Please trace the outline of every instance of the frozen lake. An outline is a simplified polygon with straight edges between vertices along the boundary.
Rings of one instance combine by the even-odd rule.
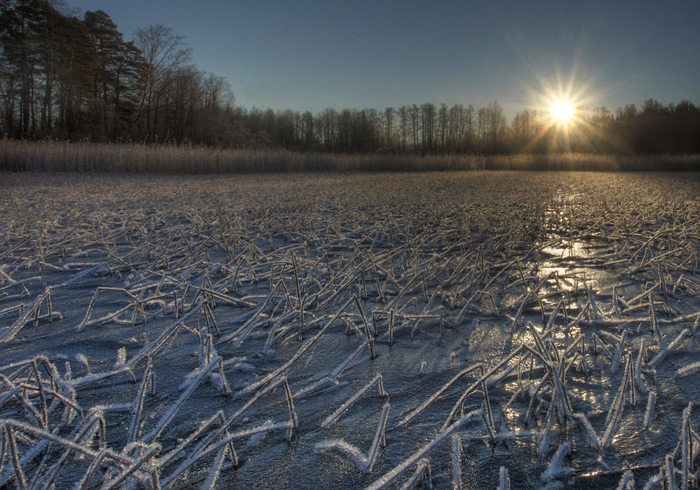
[[[177,177],[3,174],[0,183],[0,415],[2,426],[0,487],[67,488],[394,488],[431,483],[438,488],[657,488],[697,486],[698,410],[692,405],[700,388],[700,351],[696,335],[700,314],[700,176],[696,174],[651,174],[462,172],[413,174],[191,176]]]

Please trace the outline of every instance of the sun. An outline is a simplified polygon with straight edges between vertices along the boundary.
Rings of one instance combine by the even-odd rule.
[[[558,100],[552,104],[551,109],[551,113],[554,119],[562,123],[566,123],[572,120],[575,115],[575,109],[572,103],[566,100]]]

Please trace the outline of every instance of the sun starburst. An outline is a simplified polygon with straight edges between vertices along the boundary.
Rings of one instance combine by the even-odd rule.
[[[539,74],[535,74],[539,83],[539,88],[531,87],[527,89],[530,94],[533,111],[539,119],[538,133],[536,137],[532,139],[526,151],[542,148],[543,141],[549,152],[566,152],[587,143],[597,131],[596,127],[590,123],[586,109],[596,100],[595,91],[592,86],[594,80],[586,81],[576,81],[576,70],[573,70],[568,79],[564,79],[558,71],[554,77],[550,78]]]
[[[570,101],[566,100],[558,100],[552,104],[551,109],[551,114],[558,122],[562,123],[566,123],[570,122],[575,115],[576,111],[574,105]]]

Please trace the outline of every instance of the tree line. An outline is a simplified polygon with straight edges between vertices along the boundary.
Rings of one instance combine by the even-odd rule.
[[[84,140],[99,142],[129,141],[202,145],[232,148],[281,148],[300,151],[413,154],[549,152],[566,151],[608,154],[700,153],[700,109],[687,101],[664,106],[654,99],[647,100],[639,110],[632,104],[616,110],[579,108],[577,124],[567,128],[549,123],[547,115],[532,109],[519,112],[509,123],[499,102],[490,102],[484,107],[425,103],[378,109],[326,109],[318,113],[235,107],[232,90],[224,78],[202,71],[194,63],[183,37],[162,26],[153,25],[137,30],[128,42],[105,11],[88,11],[78,18],[61,0],[0,0],[0,134],[10,138]]]
[[[31,0],[0,0],[2,11],[0,15],[0,132],[14,138],[51,138],[101,141],[188,141],[206,145],[233,146],[245,144],[239,116],[234,112],[232,92],[225,79],[198,69],[191,61],[191,54],[182,37],[174,34],[171,29],[153,25],[137,31],[128,42],[105,11],[88,11],[80,18],[68,13],[66,4],[59,1]]]

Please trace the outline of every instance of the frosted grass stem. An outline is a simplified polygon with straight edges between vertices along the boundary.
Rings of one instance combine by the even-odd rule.
[[[390,471],[365,488],[365,490],[379,490],[389,485],[405,471],[419,460],[427,453],[467,422],[476,417],[481,416],[483,410],[476,410],[466,414],[447,428],[443,430],[431,441],[417,450],[409,457]]]
[[[462,450],[462,445],[460,436],[457,434],[452,434],[452,490],[461,490],[462,488],[461,480],[462,474],[461,468]]]
[[[388,331],[389,345],[392,346],[393,344],[393,339],[395,320],[395,312],[393,308],[389,311],[390,318],[389,321]]]
[[[599,439],[595,431],[586,415],[582,413],[577,413],[573,416],[580,421],[587,439],[591,445],[595,450],[600,450],[601,444]]]
[[[626,470],[623,474],[618,484],[617,490],[635,490],[635,480],[633,474],[631,470]]]
[[[203,490],[209,490],[214,488],[219,477],[221,472],[221,467],[224,461],[226,452],[229,449],[225,446],[220,449],[213,462],[210,468],[206,479],[199,488]]]
[[[627,337],[627,330],[623,330],[622,334],[619,341],[617,350],[613,359],[611,370],[611,375],[615,374],[619,368]]]
[[[12,463],[19,488],[23,489],[26,488],[26,481],[24,473],[21,467],[17,447],[17,445],[14,433],[13,428],[9,426],[4,426],[4,435],[7,439]]]
[[[407,424],[414,418],[428,407],[432,403],[436,400],[459,379],[468,374],[478,369],[483,371],[483,364],[477,364],[466,368],[461,371],[454,376],[418,407],[409,412],[402,420],[398,422],[396,426],[391,429],[394,430]]]
[[[666,347],[659,352],[648,364],[651,368],[656,366],[662,362],[668,354],[678,349],[683,342],[688,338],[692,336],[690,330],[686,328],[682,330],[674,340]]]
[[[134,442],[140,435],[138,430],[140,422],[141,411],[142,411],[148,383],[149,383],[151,375],[151,361],[149,357],[138,393],[132,407],[131,413],[132,417],[128,432],[128,442]]]
[[[695,362],[680,368],[676,371],[675,377],[677,378],[682,377],[689,376],[700,372],[700,361]]]
[[[236,397],[244,396],[245,395],[256,390],[284,372],[293,364],[313,345],[321,338],[326,331],[335,321],[352,302],[354,298],[350,298],[335,314],[317,334],[300,347],[294,355],[283,365],[270,373],[262,379],[249,385],[236,393]]]
[[[386,392],[383,389],[382,378],[382,374],[377,374],[372,380],[359,390],[325,419],[321,422],[321,428],[326,428],[336,422],[345,411],[370,390],[373,386],[377,385],[380,396],[387,396]]]
[[[285,394],[286,394],[289,412],[291,422],[291,429],[298,429],[298,418],[295,410],[293,398],[292,394],[289,387],[288,381],[289,380],[285,379],[283,385],[284,383]],[[291,432],[288,438],[291,439]]]
[[[279,290],[279,286],[282,282],[280,281],[273,291],[266,298],[255,310],[252,316],[240,327],[235,331],[220,338],[217,343],[222,344],[233,340],[233,347],[235,348],[239,347],[250,333],[257,325],[256,320],[275,297]]]
[[[363,350],[367,347],[369,343],[367,340],[363,340],[363,342],[331,373],[318,381],[297,391],[294,395],[295,398],[299,398],[309,396],[324,385],[339,385],[338,377],[347,369],[351,362],[359,356]]]
[[[665,481],[665,487],[669,489],[676,489],[675,480],[675,468],[672,455],[668,454],[665,457],[665,464],[663,470]]]
[[[154,356],[167,341],[177,330],[187,320],[204,307],[204,303],[200,303],[165,329],[153,343],[148,343],[128,361],[117,369],[111,371],[93,374],[89,374],[80,378],[65,381],[67,385],[73,388],[78,388],[88,384],[120,374],[131,370],[134,365],[147,356]]]
[[[198,373],[196,377],[190,381],[188,386],[175,403],[171,407],[161,418],[153,430],[143,438],[144,442],[150,442],[157,438],[165,427],[172,419],[185,402],[205,377],[218,366],[221,358],[217,356],[203,369]]]
[[[505,467],[501,466],[499,470],[499,485],[498,490],[511,490],[511,484],[508,471]]]
[[[428,488],[432,489],[432,478],[430,465],[428,460],[424,458],[418,461],[414,474],[402,485],[401,490],[412,490],[421,486],[426,479],[428,480]]]
[[[573,471],[571,468],[563,466],[565,458],[570,454],[571,448],[571,442],[563,442],[558,448],[551,460],[546,470],[541,476],[541,480],[546,483],[559,478],[571,475]]]
[[[692,409],[692,402],[683,410],[683,416],[681,440],[681,458],[683,479],[681,489],[684,490],[688,490],[688,484],[691,476],[690,473],[694,457],[693,450],[693,442],[691,434],[692,429],[690,423],[690,416]]]
[[[657,396],[655,391],[650,390],[648,396],[644,420],[644,427],[648,429],[652,427],[655,417],[655,412],[656,398]]]
[[[524,348],[522,344],[487,372],[482,375],[480,379],[476,381],[466,389],[455,404],[442,425],[440,430],[445,430],[454,419],[460,407],[469,395],[479,388],[483,382],[488,381],[489,378],[511,360],[521,353]],[[474,369],[479,368],[483,371],[483,365],[479,364],[473,366]],[[403,424],[399,423],[397,427]]]
[[[138,459],[134,460],[132,464],[127,467],[113,480],[105,482],[102,487],[105,490],[111,490],[116,488],[150,459],[157,455],[161,448],[160,444],[155,444],[146,448],[146,450]]]
[[[100,452],[92,450],[83,444],[79,444],[74,441],[56,435],[50,432],[16,420],[10,419],[0,419],[0,425],[6,429],[9,428],[33,435],[63,447],[68,448],[81,454],[89,458],[95,458],[103,451],[106,457],[121,465],[129,465],[133,463],[133,460],[129,458],[116,453],[110,449],[106,449]]]
[[[621,384],[608,412],[606,419],[607,427],[601,441],[601,448],[604,449],[608,447],[611,443],[616,430],[617,424],[622,416],[626,395],[627,385],[629,382],[629,369],[625,369],[625,373]],[[630,358],[628,353],[628,363]]]
[[[212,454],[217,454],[219,450],[229,445],[233,440],[252,436],[261,433],[279,430],[289,431],[291,427],[291,421],[281,422],[275,423],[268,421],[259,426],[242,430],[226,436],[207,447],[193,453],[163,480],[162,485],[163,488],[170,488],[175,482],[179,476],[198,461]],[[218,434],[222,433],[225,429],[222,428]]]
[[[368,453],[367,457],[366,472],[371,473],[373,467],[378,453],[379,445],[386,446],[385,431],[386,425],[390,408],[391,408],[390,404],[387,401],[383,406],[379,422],[376,429],[373,441]]]
[[[646,352],[646,338],[642,338],[640,347],[639,351],[635,365],[635,379],[638,387],[641,393],[646,395],[649,391],[642,377],[641,369]]]
[[[24,307],[24,312],[13,324],[9,329],[0,335],[0,343],[6,342],[14,338],[17,334],[29,321],[32,315],[37,315],[41,305],[48,296],[50,292],[49,288],[41,294],[28,306]]]

